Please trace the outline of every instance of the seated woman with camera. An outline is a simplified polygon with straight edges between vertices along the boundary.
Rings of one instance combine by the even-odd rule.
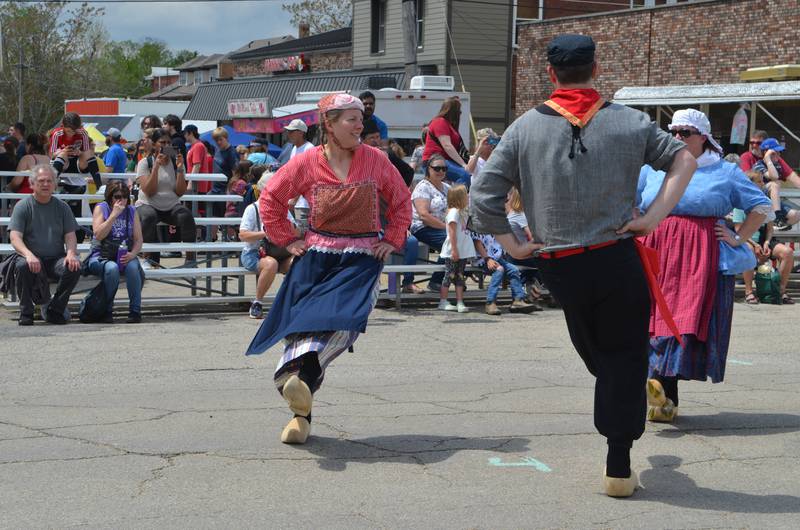
[[[285,248],[274,245],[267,239],[258,209],[257,201],[245,207],[240,225],[239,238],[245,245],[240,257],[241,266],[257,274],[256,296],[251,305],[249,313],[250,318],[257,319],[263,318],[263,299],[273,282],[277,272],[287,273],[292,262],[292,256]],[[265,174],[258,182],[258,189],[262,191],[271,174]],[[294,222],[293,218],[289,215],[290,220]]]
[[[150,155],[139,161],[136,171],[140,189],[137,211],[140,217],[144,241],[150,243],[158,241],[157,226],[160,221],[177,227],[181,242],[196,242],[196,225],[191,211],[181,204],[181,196],[186,193],[188,185],[185,175],[184,158],[172,148],[170,136],[164,130],[156,129],[152,135],[152,150]],[[157,263],[160,255],[154,254],[150,259]],[[192,258],[187,253],[187,259]]]
[[[143,243],[142,226],[134,208],[130,203],[130,192],[126,182],[114,180],[106,184],[105,200],[94,208],[92,227],[94,233],[88,263],[88,272],[102,279],[108,304],[104,323],[113,323],[113,303],[119,285],[121,274],[125,275],[129,301],[129,313],[126,323],[141,323],[141,296],[144,274],[137,257]]]

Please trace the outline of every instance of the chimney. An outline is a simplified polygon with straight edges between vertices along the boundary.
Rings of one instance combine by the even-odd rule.
[[[298,38],[304,38],[309,36],[310,32],[310,27],[308,23],[306,22],[302,22],[299,24],[298,33]]]

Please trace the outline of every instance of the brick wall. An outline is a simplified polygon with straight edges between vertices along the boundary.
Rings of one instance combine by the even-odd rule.
[[[348,69],[352,68],[352,53],[348,51],[346,52],[320,53],[312,54],[304,54],[310,64],[311,72],[316,72]],[[266,74],[263,67],[264,59],[257,59],[237,62],[234,64],[235,76],[240,77],[260,76]]]
[[[166,76],[156,77],[151,80],[151,91],[155,92],[168,86],[174,83],[178,82],[179,78],[178,74],[173,76]]]
[[[796,0],[713,0],[669,7],[547,21],[520,27],[518,43],[515,114],[519,115],[546,99],[553,88],[545,72],[547,43],[556,35],[562,33],[579,33],[591,35],[598,44],[597,59],[602,69],[596,86],[605,98],[611,99],[616,91],[624,86],[653,86],[739,82],[739,72],[751,67],[796,63],[800,57],[800,2]]]

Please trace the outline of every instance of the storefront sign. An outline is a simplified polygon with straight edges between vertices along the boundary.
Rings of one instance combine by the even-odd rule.
[[[230,100],[227,102],[228,114],[231,118],[268,118],[271,114],[271,109],[269,103],[269,98],[254,98],[252,99],[240,99]]]
[[[308,69],[308,64],[303,55],[280,58],[268,58],[263,61],[264,71],[269,73],[291,71],[303,71]]]

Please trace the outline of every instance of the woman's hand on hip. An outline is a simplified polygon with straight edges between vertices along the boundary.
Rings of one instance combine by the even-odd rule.
[[[383,241],[380,241],[375,243],[372,247],[373,256],[377,259],[381,261],[385,261],[394,250],[394,247],[388,243]]]
[[[737,240],[733,231],[732,231],[725,226],[717,224],[715,227],[715,232],[717,240],[726,242],[728,244],[733,247],[739,246],[741,244],[741,240]]]
[[[290,244],[286,247],[288,252],[294,256],[298,257],[302,256],[306,253],[307,249],[306,244],[304,240],[296,240]]]

